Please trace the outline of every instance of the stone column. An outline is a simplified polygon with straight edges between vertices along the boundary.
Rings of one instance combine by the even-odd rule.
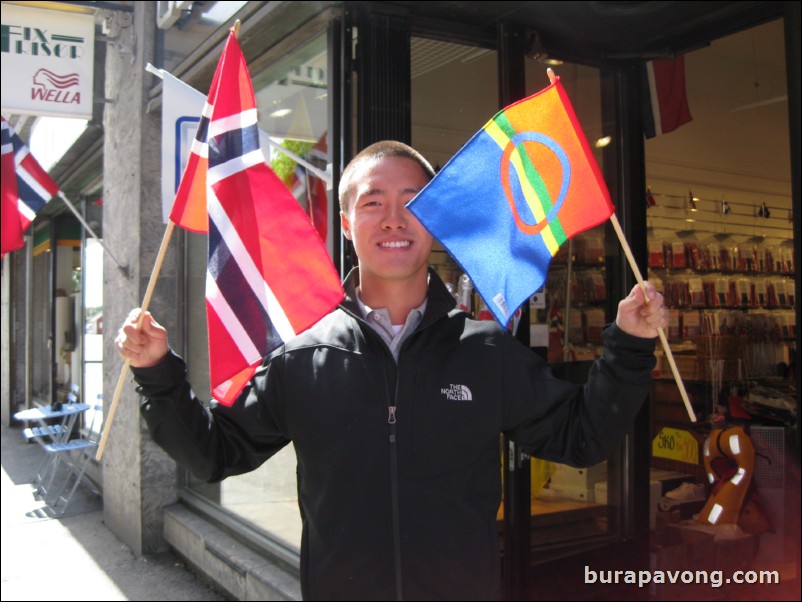
[[[104,127],[104,202],[103,222],[104,242],[128,269],[127,279],[110,260],[104,263],[104,403],[107,416],[123,363],[112,346],[116,333],[129,311],[141,304],[165,230],[161,215],[160,184],[160,113],[146,114],[148,92],[158,81],[144,69],[153,60],[156,35],[155,2],[136,2],[132,13],[114,11],[107,21],[109,43],[106,64]],[[113,532],[137,554],[156,552],[167,548],[163,538],[163,507],[177,500],[176,465],[151,440],[139,413],[139,399],[129,372],[115,415],[102,461],[103,477],[104,519]],[[175,250],[170,246],[149,310],[174,334],[176,319],[176,289]]]

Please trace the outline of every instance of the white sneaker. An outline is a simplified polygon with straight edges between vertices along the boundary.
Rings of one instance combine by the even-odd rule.
[[[678,501],[690,501],[704,499],[705,495],[705,488],[703,484],[695,484],[688,482],[683,482],[681,485],[673,490],[666,493],[664,497]]]

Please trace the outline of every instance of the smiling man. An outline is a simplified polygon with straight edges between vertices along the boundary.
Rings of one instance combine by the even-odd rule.
[[[372,147],[356,157],[345,171],[340,185],[341,223],[344,236],[354,243],[355,252],[359,260],[359,297],[367,306],[387,308],[392,325],[403,325],[410,311],[423,303],[428,287],[428,259],[433,242],[430,234],[405,207],[435,174],[426,161],[413,150],[402,145],[388,142],[376,148]]]
[[[339,191],[343,234],[353,242],[359,262],[345,281],[346,299],[336,310],[267,358],[233,406],[206,409],[191,391],[183,361],[169,349],[166,331],[147,314],[140,332],[135,326],[139,310],[134,310],[116,338],[118,351],[130,361],[143,398],[142,411],[154,439],[194,475],[211,482],[255,469],[291,441],[297,454],[299,505],[302,517],[301,578],[304,599],[387,600],[499,599],[501,593],[496,514],[501,498],[499,433],[519,442],[532,456],[577,466],[599,463],[617,446],[648,393],[656,328],[667,323],[662,297],[649,285],[650,303],[637,286],[619,305],[616,322],[606,327],[604,352],[583,387],[555,379],[544,362],[493,322],[477,321],[458,308],[442,282],[426,265],[433,239],[405,206],[434,175],[431,166],[414,150],[398,142],[379,142],[359,153],[344,171]]]

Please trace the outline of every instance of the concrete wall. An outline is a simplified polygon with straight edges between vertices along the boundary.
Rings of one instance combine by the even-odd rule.
[[[104,115],[105,140],[104,157],[104,207],[103,222],[104,242],[128,269],[128,279],[110,262],[104,262],[104,370],[105,412],[108,419],[122,363],[114,348],[114,335],[131,309],[141,305],[165,229],[161,219],[160,182],[160,115],[145,113],[148,90],[154,85],[154,77],[145,71],[145,64],[153,62],[156,28],[154,2],[133,3],[134,13],[116,12],[107,23],[108,33],[115,41],[109,50],[106,63],[106,105]],[[102,457],[104,481],[104,513],[107,524],[136,554],[152,553],[167,548],[163,536],[163,506],[177,500],[176,465],[151,440],[139,415],[139,399],[129,374],[114,414],[107,446]],[[166,256],[150,308],[162,323],[174,332],[176,312],[175,254],[172,249]]]

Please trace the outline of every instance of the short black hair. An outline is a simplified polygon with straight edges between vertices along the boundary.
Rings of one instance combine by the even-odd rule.
[[[418,151],[403,143],[391,140],[385,140],[370,145],[356,155],[349,163],[344,170],[340,180],[338,192],[340,208],[345,213],[350,198],[353,194],[353,177],[359,166],[368,161],[376,161],[385,157],[397,157],[406,158],[416,162],[430,179],[434,177],[435,172],[431,165]]]

